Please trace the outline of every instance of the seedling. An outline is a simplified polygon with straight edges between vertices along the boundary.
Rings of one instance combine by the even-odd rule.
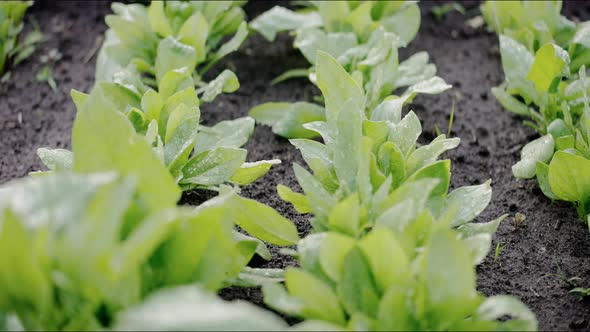
[[[46,66],[42,67],[36,75],[36,80],[39,82],[44,82],[48,84],[50,86],[54,93],[57,92],[57,84],[53,77],[53,75],[51,69],[47,64]]]
[[[122,75],[135,77],[125,82],[138,86],[140,82],[156,89],[160,87],[166,74],[172,71],[181,71],[192,76],[192,82],[198,89],[201,102],[212,102],[219,93],[233,92],[240,87],[236,75],[228,70],[223,71],[219,76],[210,82],[203,81],[203,77],[213,65],[229,54],[237,50],[249,34],[242,7],[244,1],[227,1],[171,2],[154,1],[147,7],[140,4],[129,4],[113,3],[112,8],[115,14],[106,16],[106,22],[110,29],[106,32],[106,37],[97,59],[96,81],[120,82]],[[225,42],[226,36],[234,36]]]
[[[272,42],[280,31],[291,31],[295,36],[294,46],[299,49],[312,66],[308,69],[297,69],[291,70],[275,79],[273,84],[289,78],[307,76],[313,84],[317,84],[317,63],[316,52],[323,51],[337,59],[347,72],[366,93],[363,107],[369,119],[372,111],[387,100],[398,98],[402,106],[409,104],[417,93],[438,94],[450,88],[441,78],[436,76],[436,67],[430,62],[427,52],[419,52],[404,61],[399,62],[398,49],[407,45],[415,36],[419,28],[420,14],[418,6],[412,1],[388,2],[362,2],[309,2],[304,11],[296,12],[278,6],[264,13],[251,22],[251,27]],[[250,111],[250,115],[260,123],[271,126],[275,134],[289,138],[311,138],[319,136],[316,132],[304,129],[303,124],[326,120],[326,109],[320,105],[299,102],[295,104],[289,103],[268,103],[257,106]],[[400,88],[408,88],[401,96],[391,96],[392,92]]]
[[[34,30],[25,37],[21,39],[21,32],[24,26],[23,19],[26,11],[33,3],[33,1],[0,1],[0,76],[4,82],[11,76],[6,76],[9,65],[16,65],[28,58],[35,50],[36,46],[42,39],[42,35],[37,26],[35,25]]]
[[[409,241],[389,227],[379,227],[371,230],[359,240],[333,231],[311,235],[300,241],[298,248],[300,268],[287,268],[285,275],[285,287],[275,283],[263,284],[264,301],[268,306],[288,315],[316,321],[324,321],[344,329],[359,330],[536,330],[537,323],[533,313],[516,298],[502,295],[486,298],[476,291],[475,271],[467,246],[452,230],[441,228],[435,230],[419,250],[408,252],[403,249]]]
[[[440,22],[444,17],[444,16],[453,11],[456,11],[463,15],[467,15],[466,14],[465,8],[459,3],[455,2],[451,2],[441,5],[437,6],[433,6],[431,9],[431,13],[432,13],[436,20]]]
[[[584,288],[578,287],[571,290],[570,289],[570,293],[578,293],[579,297],[579,301],[585,300],[584,299],[588,296],[590,296],[590,288]]]
[[[500,49],[505,77],[505,82],[491,91],[506,110],[527,118],[525,124],[538,132],[542,136],[526,145],[521,151],[521,159],[512,169],[514,176],[520,178],[532,178],[536,177],[543,192],[549,198],[573,202],[577,207],[580,218],[586,220],[590,214],[590,164],[590,102],[588,98],[590,85],[586,76],[586,66],[590,64],[590,44],[587,40],[588,22],[576,23],[560,15],[561,2],[509,1],[488,1],[480,7],[489,28],[500,35]],[[544,33],[538,33],[542,24]]]
[[[506,245],[506,243],[502,242],[498,242],[495,248],[494,258],[494,262],[496,262]]]
[[[524,222],[526,220],[526,216],[523,214],[519,212],[517,212],[514,217],[513,220],[513,224],[515,228],[519,228]]]
[[[246,162],[247,151],[241,148],[247,141],[254,129],[254,119],[247,117],[234,120],[223,121],[211,127],[200,126],[200,102],[190,73],[175,70],[167,73],[162,80],[157,92],[135,80],[140,89],[121,83],[98,83],[95,102],[120,112],[134,131],[142,136],[162,163],[166,166],[183,190],[205,189],[218,191],[221,184],[228,183],[239,185],[248,185],[267,173],[271,166],[280,162],[280,160],[264,160],[256,162]],[[73,157],[71,153],[61,149],[52,150],[44,148],[39,150],[38,155],[47,167],[51,170],[67,169]],[[88,95],[77,91],[72,91],[72,96],[80,113],[84,108]],[[120,79],[127,80],[137,79],[122,74]],[[78,138],[74,137],[74,145]],[[94,108],[91,104],[88,108]]]

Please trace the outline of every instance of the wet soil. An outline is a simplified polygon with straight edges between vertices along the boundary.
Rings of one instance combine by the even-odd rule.
[[[512,176],[510,168],[519,158],[520,147],[536,137],[534,132],[521,124],[521,119],[503,111],[490,92],[491,88],[501,83],[503,78],[498,49],[497,37],[481,28],[466,27],[464,16],[453,11],[438,23],[429,12],[433,3],[422,2],[422,25],[417,37],[410,47],[400,51],[402,59],[418,51],[427,50],[438,69],[438,75],[454,86],[453,90],[437,96],[419,96],[408,109],[414,110],[423,121],[424,132],[421,141],[426,142],[435,137],[435,125],[445,132],[448,126],[452,103],[456,106],[452,135],[461,138],[461,146],[446,155],[453,163],[452,187],[477,184],[493,179],[493,201],[477,221],[488,221],[506,213],[511,215],[500,227],[494,239],[494,245],[502,248],[496,258],[493,250],[478,270],[478,289],[486,295],[511,294],[520,298],[536,313],[541,330],[590,330],[590,300],[578,301],[577,295],[569,293],[571,287],[563,280],[576,277],[575,285],[590,287],[590,234],[586,225],[578,221],[574,207],[561,202],[552,202],[543,195],[534,181],[515,180]],[[33,56],[12,70],[12,80],[1,89],[0,102],[0,184],[41,168],[34,151],[41,146],[69,148],[72,123],[75,117],[75,108],[68,95],[71,88],[86,91],[93,85],[95,57],[91,57],[96,41],[105,30],[104,16],[110,12],[108,2],[38,2],[29,15],[38,22],[47,39]],[[252,36],[239,51],[218,65],[218,70],[226,66],[236,71],[242,86],[235,94],[221,96],[214,103],[202,106],[204,124],[245,116],[251,107],[268,101],[309,101],[320,92],[304,80],[292,80],[271,87],[270,80],[289,69],[306,67],[307,63],[292,46],[292,38],[283,33],[273,44],[256,35]],[[300,154],[284,139],[274,136],[268,127],[258,126],[246,147],[252,160],[280,158],[284,163],[273,167],[267,176],[242,190],[242,194],[270,205],[295,222],[302,236],[309,232],[308,216],[300,216],[287,204],[279,199],[274,188],[280,183],[298,189],[292,169],[292,163],[304,164]],[[54,93],[47,84],[35,81],[36,72],[43,67],[40,56],[48,53],[55,48],[63,55],[60,61],[50,64],[59,89]],[[262,305],[260,290],[231,288],[219,292],[224,299],[243,299]],[[566,2],[564,11],[568,18],[590,19],[590,6],[582,2]],[[254,261],[253,265],[267,267],[284,267],[296,264],[293,260],[280,254],[273,248],[273,260],[268,263]],[[275,3],[255,1],[245,7],[251,19]],[[203,194],[186,194],[181,202],[195,205],[203,199]],[[477,13],[477,2],[463,2],[469,15]],[[513,217],[518,212],[527,216],[523,223],[515,223]]]

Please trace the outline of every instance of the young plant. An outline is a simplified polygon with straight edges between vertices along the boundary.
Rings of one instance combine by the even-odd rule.
[[[407,251],[405,246],[413,241],[396,231],[396,227],[381,226],[374,228],[361,238],[355,238],[335,232],[312,234],[299,242],[297,255],[301,268],[288,268],[285,274],[285,287],[277,283],[263,285],[264,299],[268,306],[291,316],[324,321],[352,331],[395,330],[479,330],[485,331],[512,330],[537,330],[537,322],[533,313],[517,298],[501,295],[487,298],[476,291],[476,276],[472,257],[465,243],[446,224],[435,224],[431,233],[416,250]],[[392,217],[391,225],[397,221]]]
[[[281,184],[277,189],[281,197],[292,204],[301,213],[313,213],[312,225],[317,232],[335,230],[354,237],[360,236],[378,225],[390,222],[395,215],[400,226],[418,217],[427,209],[426,220],[453,219],[452,227],[465,226],[484,210],[491,198],[491,188],[489,182],[476,186],[458,188],[448,195],[450,179],[450,160],[437,160],[442,153],[459,145],[459,138],[446,139],[445,135],[438,136],[431,144],[417,148],[416,142],[421,132],[420,121],[412,111],[401,119],[402,98],[388,100],[373,111],[370,119],[366,117],[363,107],[366,96],[362,89],[335,59],[325,52],[318,52],[317,59],[318,84],[323,93],[327,108],[327,121],[305,124],[305,128],[317,131],[323,138],[324,144],[309,139],[292,139],[291,143],[300,150],[313,175],[301,166],[294,164],[295,174],[304,194],[296,193]],[[491,236],[481,243],[483,247],[490,246]]]
[[[118,73],[124,70],[130,70],[144,83],[154,88],[159,86],[165,75],[172,70],[182,70],[193,76],[193,81],[203,102],[210,102],[221,92],[232,92],[240,88],[237,78],[231,70],[226,70],[208,84],[202,78],[213,65],[228,54],[237,50],[248,35],[245,13],[241,7],[245,1],[154,1],[147,7],[140,4],[128,4],[113,3],[112,8],[115,14],[106,16],[106,22],[110,29],[106,33],[106,37],[97,60],[96,81],[115,81]],[[224,42],[225,38],[233,34],[232,38]]]
[[[165,197],[169,197],[173,204],[180,198],[180,188],[175,184],[179,181],[161,161],[152,144],[145,136],[138,134],[126,115],[105,96],[105,89],[99,85],[87,96],[84,106],[80,108],[72,133],[72,152],[64,150],[41,150],[40,153],[50,169],[57,172],[70,169],[76,172],[90,173],[97,172],[116,171],[125,175],[133,175],[138,177],[138,195],[158,206]],[[298,237],[296,227],[271,208],[252,200],[237,196],[231,200],[236,204],[231,207],[234,222],[244,230],[254,236],[270,243],[278,245],[288,245],[296,243]],[[237,190],[224,186],[218,186],[220,194]],[[267,253],[263,257],[269,258]]]
[[[116,83],[101,82],[97,83],[95,104],[86,104],[87,95],[73,90],[72,95],[79,111],[87,107],[88,112],[100,112],[99,105],[118,110],[126,117],[129,124],[149,145],[183,190],[199,188],[204,189],[219,190],[219,186],[225,183],[232,183],[238,185],[247,185],[265,174],[273,164],[280,163],[280,160],[264,160],[256,162],[245,162],[247,151],[239,147],[246,143],[254,128],[254,120],[248,117],[222,122],[210,127],[200,125],[199,99],[190,74],[182,70],[176,70],[166,73],[160,82],[157,92],[136,80],[133,86],[134,76],[119,76]],[[68,169],[73,155],[62,149],[49,149],[43,148],[38,150],[38,154],[49,170]],[[78,137],[74,134],[73,140],[74,146]]]
[[[0,1],[0,78],[5,75],[9,65],[17,65],[31,55],[34,51],[36,46],[42,39],[42,35],[40,31],[36,29],[28,34],[24,39],[20,39],[20,34],[24,26],[23,18],[26,11],[33,3],[33,1]]]
[[[232,229],[237,212],[245,202],[230,190],[196,208],[176,207],[177,192],[163,168],[160,173],[150,173],[150,183],[146,183],[139,171],[134,175],[125,175],[114,172],[85,174],[68,172],[59,172],[15,181],[0,187],[0,296],[0,311],[15,315],[25,330],[94,330],[112,327],[120,312],[139,304],[152,293],[171,286],[194,284],[210,292],[217,290],[227,281],[238,276],[259,245],[255,239],[234,240]],[[158,168],[158,161],[142,160],[147,168]],[[117,319],[117,324],[130,324],[128,313]],[[147,185],[157,187],[160,191],[146,191]],[[79,169],[84,169],[84,163],[76,161]],[[143,143],[143,150],[149,152]]]
[[[284,77],[292,77],[298,73],[308,75],[312,83],[316,84],[317,51],[327,52],[336,59],[366,92],[366,99],[363,107],[370,119],[372,110],[384,101],[395,90],[402,87],[409,87],[403,95],[418,93],[436,94],[450,88],[441,78],[435,76],[436,67],[428,62],[428,53],[420,52],[400,63],[397,48],[404,47],[414,38],[420,24],[420,10],[414,2],[354,2],[334,1],[330,2],[310,1],[311,9],[300,13],[291,11],[281,7],[276,7],[254,19],[250,25],[269,40],[273,40],[278,32],[290,29],[295,35],[295,47],[299,49],[313,67],[309,70],[298,70],[285,73]],[[309,103],[266,103],[253,108],[250,113],[258,122],[272,126],[275,134],[289,138],[310,138],[318,135],[302,127],[303,124],[315,121],[324,120],[326,116],[323,107]],[[412,98],[406,98],[405,103],[410,103]]]
[[[586,65],[590,64],[590,41],[586,22],[577,24],[560,15],[561,2],[525,2],[517,1],[505,2],[487,1],[481,8],[488,25],[500,35],[500,49],[506,81],[500,86],[492,89],[492,93],[507,110],[521,116],[529,118],[524,124],[534,129],[542,136],[524,146],[521,153],[521,160],[511,168],[515,177],[522,178],[537,178],[544,194],[550,198],[570,201],[576,204],[581,218],[586,219],[590,217],[590,129],[590,103],[588,97],[589,82],[586,76]]]

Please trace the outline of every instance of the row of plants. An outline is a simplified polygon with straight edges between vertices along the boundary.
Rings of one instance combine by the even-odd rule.
[[[533,1],[488,1],[480,7],[488,27],[499,35],[500,50],[505,79],[501,85],[492,89],[493,94],[506,110],[526,118],[524,124],[533,129],[541,136],[525,145],[521,152],[521,160],[511,168],[515,177],[525,179],[536,178],[544,194],[552,200],[562,200],[571,202],[576,206],[579,216],[586,222],[590,222],[590,106],[588,97],[590,82],[587,78],[586,66],[590,64],[590,22],[573,22],[560,14],[562,1],[539,2]]]
[[[308,168],[294,164],[294,171],[303,194],[281,185],[276,192],[300,213],[311,213],[312,233],[301,240],[294,224],[266,205],[240,196],[240,188],[263,176],[277,160],[245,163],[247,151],[242,148],[253,131],[254,120],[249,117],[222,122],[210,127],[200,125],[200,104],[240,87],[236,75],[227,69],[209,82],[203,81],[204,74],[224,56],[238,49],[249,33],[241,2],[152,2],[149,6],[113,4],[114,15],[107,16],[108,32],[98,58],[96,83],[90,94],[72,90],[72,98],[78,110],[72,133],[72,150],[41,148],[37,153],[49,170],[0,186],[0,313],[0,327],[33,330],[305,329],[380,330],[405,329],[536,330],[536,316],[518,299],[505,295],[486,297],[476,291],[476,267],[490,251],[492,236],[505,215],[486,223],[471,222],[490,204],[491,182],[449,190],[451,162],[438,157],[459,145],[459,139],[441,135],[427,145],[417,145],[422,130],[419,118],[411,111],[402,118],[402,108],[419,93],[439,93],[451,87],[436,75],[426,53],[419,53],[399,63],[397,51],[412,40],[419,26],[420,10],[414,2],[315,2],[297,13],[277,6],[252,22],[251,27],[270,39],[279,31],[295,30],[296,46],[313,66],[303,72],[322,91],[321,105],[306,103],[262,105],[250,112],[259,122],[272,125],[275,133],[289,138],[301,152]],[[243,302],[223,302],[213,292],[230,285],[245,286],[262,285],[266,305],[284,314],[304,320],[291,328],[274,314]],[[300,266],[285,269],[257,269],[246,266],[254,255],[272,259],[264,243],[297,248],[284,248],[282,252],[295,257]],[[217,190],[218,195],[196,207],[176,206],[183,190]],[[400,96],[391,93],[399,87],[407,87]],[[303,70],[280,77],[298,76]]]

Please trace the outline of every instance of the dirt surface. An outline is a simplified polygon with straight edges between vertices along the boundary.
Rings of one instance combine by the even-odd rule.
[[[418,36],[409,48],[400,51],[402,59],[418,51],[427,50],[438,69],[438,75],[454,86],[453,90],[437,96],[418,96],[411,107],[423,121],[423,143],[433,139],[436,125],[446,132],[452,103],[457,102],[452,135],[461,138],[461,146],[445,156],[453,160],[452,187],[477,184],[492,178],[494,191],[491,204],[477,221],[488,221],[506,213],[511,215],[500,227],[493,242],[503,248],[495,260],[493,249],[488,258],[478,269],[478,287],[485,295],[510,294],[520,297],[536,314],[542,330],[590,330],[590,300],[579,301],[562,279],[579,277],[575,284],[590,287],[590,234],[587,227],[577,220],[575,210],[569,204],[551,201],[544,197],[534,181],[518,181],[512,177],[510,167],[518,160],[520,148],[537,135],[521,124],[521,119],[503,111],[490,92],[491,87],[500,84],[503,78],[498,50],[497,37],[486,32],[484,28],[473,29],[464,25],[465,17],[453,12],[437,23],[428,12],[433,3],[421,2],[423,21]],[[12,70],[12,78],[0,100],[0,183],[22,176],[41,167],[34,152],[41,146],[70,148],[70,135],[75,109],[69,97],[70,88],[86,91],[93,85],[95,58],[85,62],[105,28],[103,17],[110,11],[108,2],[68,2],[37,3],[30,14],[39,24],[48,39],[33,57]],[[293,80],[274,86],[268,84],[272,79],[289,69],[306,67],[307,63],[292,46],[292,39],[284,33],[275,43],[268,43],[259,35],[252,36],[238,52],[219,65],[235,69],[242,85],[237,93],[221,96],[213,103],[202,107],[204,124],[245,116],[251,107],[267,101],[310,101],[318,91],[305,80]],[[302,236],[310,232],[307,217],[298,215],[290,206],[279,199],[274,188],[280,183],[298,189],[292,169],[292,162],[304,164],[300,154],[284,139],[274,136],[268,127],[258,126],[247,146],[250,160],[280,158],[284,163],[273,167],[266,177],[243,189],[243,195],[264,202],[295,222]],[[55,94],[45,83],[36,82],[35,75],[43,66],[39,57],[56,47],[63,55],[61,60],[51,66],[59,88]],[[226,299],[245,299],[258,304],[262,303],[260,290],[229,288],[220,293]],[[590,19],[590,6],[581,2],[567,2],[564,11],[569,18]],[[273,260],[269,263],[254,261],[253,266],[282,267],[295,264],[293,260],[280,255],[273,248]],[[274,4],[269,2],[253,2],[245,7],[251,19]],[[182,203],[194,204],[202,200],[203,194],[185,194]],[[516,211],[525,214],[526,220],[518,225],[512,221]],[[464,2],[469,14],[476,10],[477,4]]]

